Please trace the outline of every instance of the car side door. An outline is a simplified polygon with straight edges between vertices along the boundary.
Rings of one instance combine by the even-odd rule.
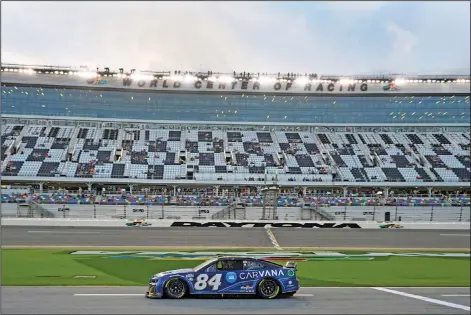
[[[220,260],[213,263],[197,273],[193,280],[193,294],[216,294],[220,290],[225,287],[225,277],[227,273],[221,260]]]

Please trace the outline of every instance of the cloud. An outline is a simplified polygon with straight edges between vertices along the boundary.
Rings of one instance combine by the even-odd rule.
[[[131,2],[53,2],[2,2],[2,62],[31,63],[78,66],[82,65],[145,70],[208,70],[228,72],[237,71],[271,72],[364,73],[379,71],[421,71],[437,65],[436,69],[442,71],[449,69],[469,69],[469,16],[462,15],[467,6],[444,3],[440,6],[426,2],[412,4],[406,3],[364,1],[360,2]],[[433,43],[432,37],[447,43],[444,47]],[[435,53],[425,54],[429,49],[439,50]]]
[[[403,57],[405,55],[412,53],[413,48],[415,44],[415,36],[409,31],[391,22],[387,27],[387,29],[391,34],[394,38],[393,49],[393,56],[399,55]]]
[[[330,7],[334,10],[338,11],[359,12],[363,11],[364,12],[371,12],[376,11],[388,4],[390,2],[384,1],[336,1],[330,3]]]

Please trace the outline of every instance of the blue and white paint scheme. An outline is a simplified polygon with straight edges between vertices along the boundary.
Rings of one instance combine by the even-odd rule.
[[[205,262],[192,269],[181,269],[168,271],[155,274],[149,280],[149,286],[145,296],[149,298],[182,298],[189,295],[255,295],[269,299],[284,295],[293,296],[299,288],[299,283],[296,277],[296,264],[290,261],[284,266],[265,260],[248,257],[220,257]]]

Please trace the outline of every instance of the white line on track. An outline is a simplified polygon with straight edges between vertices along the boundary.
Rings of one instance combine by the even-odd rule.
[[[469,287],[412,287],[406,286],[408,287],[386,287],[389,289],[438,289],[469,289]],[[352,287],[346,287],[338,286],[336,287],[299,287],[302,289],[310,289],[314,290],[321,289],[370,289],[371,287],[362,286]]]
[[[138,294],[117,294],[106,293],[102,294],[74,294],[74,296],[109,296],[114,297],[131,296],[144,296],[144,293]]]
[[[54,234],[100,234],[101,232],[80,231],[54,231],[50,230],[52,231],[28,231],[28,233],[37,233]]]
[[[94,297],[92,296],[101,297],[99,296],[103,297],[107,296],[112,297],[134,296],[144,296],[144,294],[126,294],[128,293],[120,294],[105,293],[103,294],[74,294],[74,296],[83,296]],[[311,294],[298,294],[298,293],[293,296],[298,297],[311,297],[315,295]]]
[[[462,305],[460,304],[452,303],[440,300],[422,296],[403,292],[384,288],[379,287],[375,287],[371,289],[373,289],[389,293],[398,295],[415,299],[431,303],[449,307],[463,310],[468,311],[470,311],[471,309],[469,306]]]
[[[299,290],[311,290],[334,289],[371,289],[371,287],[364,286],[364,287],[359,286],[351,287],[344,286],[328,287],[305,287],[301,286]],[[388,289],[442,289],[470,289],[470,287],[412,287],[408,286],[406,287],[385,287]],[[108,285],[100,286],[96,286],[92,285],[86,286],[62,286],[60,287],[81,288],[104,288],[115,289],[124,288],[121,286],[106,286]]]
[[[469,234],[440,234],[440,236],[457,236],[470,237],[471,235]]]
[[[282,249],[279,244],[270,228],[266,228],[266,231],[275,249],[279,250],[283,250]]]
[[[469,294],[445,294],[440,296],[447,297],[468,297],[471,295]]]

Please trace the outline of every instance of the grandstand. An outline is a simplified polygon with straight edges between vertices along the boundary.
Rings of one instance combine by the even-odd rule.
[[[41,118],[2,118],[2,177],[6,180],[24,181],[33,178],[43,181],[57,181],[72,180],[84,183],[94,181],[125,183],[161,183],[165,184],[194,183],[244,185],[263,182],[266,172],[269,178],[277,174],[279,182],[285,185],[316,186],[329,186],[333,184],[349,185],[429,187],[445,186],[462,187],[470,180],[469,134],[465,131],[455,132],[438,127],[431,131],[417,127],[415,131],[400,132],[393,127],[364,128],[356,127],[350,131],[337,131],[330,127],[319,128],[315,131],[308,127],[303,131],[279,131],[275,129],[268,131],[257,125],[241,127],[232,126],[240,131],[228,131],[229,125],[192,124],[192,129],[182,124],[179,130],[163,125],[151,125],[147,122],[136,128],[131,127],[132,123],[73,119],[49,120]]]
[[[272,183],[293,193],[276,195],[278,219],[365,219],[453,220],[469,220],[470,142],[470,107],[469,78],[429,77],[394,78],[390,76],[341,78],[332,76],[270,75],[263,77],[247,74],[220,74],[186,73],[193,81],[181,79],[179,73],[128,74],[106,70],[92,73],[65,68],[2,65],[1,171],[2,183],[12,186],[35,186],[38,192],[14,191],[2,195],[3,209],[7,205],[11,215],[19,214],[17,205],[28,200],[42,216],[57,213],[57,204],[67,204],[71,210],[60,215],[96,216],[96,207],[109,207],[114,216],[129,216],[125,209],[126,205],[146,205],[148,217],[201,217],[201,206],[206,207],[203,217],[218,217],[217,210],[239,218],[259,218],[263,216],[262,186]],[[74,190],[83,189],[86,193],[57,193],[57,186]],[[128,193],[109,194],[111,186],[123,187]],[[425,192],[425,197],[412,198],[414,189]],[[397,190],[407,190],[408,198],[397,197]],[[459,192],[436,198],[436,192]],[[422,209],[411,214],[406,209],[418,206]],[[220,88],[214,91],[209,88],[211,80]],[[353,196],[369,190],[369,197]],[[198,193],[182,193],[195,188],[201,189]],[[166,193],[148,193],[163,188]],[[229,90],[221,89],[227,84]]]

